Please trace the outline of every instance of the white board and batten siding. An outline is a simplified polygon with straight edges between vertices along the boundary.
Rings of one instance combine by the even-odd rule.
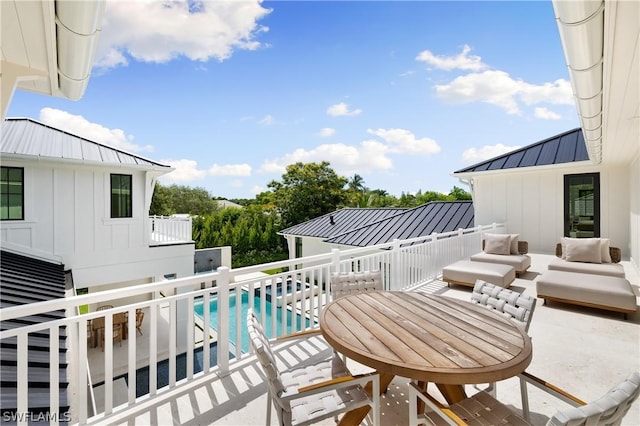
[[[601,211],[600,224],[601,236],[610,238],[613,245],[622,249],[623,257],[627,259],[632,255],[632,240],[630,236],[630,220],[629,216],[631,188],[627,166],[617,167],[596,166],[590,163],[577,163],[568,167],[536,167],[529,170],[522,168],[518,169],[479,173],[474,176],[473,192],[476,223],[507,223],[509,233],[519,233],[522,239],[528,241],[530,252],[555,254],[555,247],[564,232],[564,176],[568,174],[600,173],[600,203]],[[636,192],[639,185],[636,178],[635,187]]]
[[[42,257],[62,261],[67,269],[73,270],[74,282],[77,288],[90,287],[157,276],[162,273],[175,274],[179,277],[193,274],[194,244],[149,247],[150,234],[146,191],[153,189],[152,180],[158,173],[133,168],[70,164],[64,162],[12,159],[3,160],[3,166],[24,167],[24,221],[2,221],[0,233],[3,246],[36,254]],[[110,177],[112,173],[132,175],[132,217],[112,219],[110,209]]]

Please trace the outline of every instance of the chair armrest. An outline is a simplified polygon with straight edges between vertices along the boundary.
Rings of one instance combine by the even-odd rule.
[[[431,396],[428,392],[424,392],[414,383],[410,381],[409,386],[413,387],[413,392],[428,406],[449,424],[454,424],[460,426],[466,426],[468,423],[457,415],[449,408]]]
[[[313,329],[305,330],[280,336],[275,339],[277,341],[297,338],[320,334],[322,332],[321,331],[318,327],[317,329]]]
[[[304,395],[307,396],[345,387],[360,385],[364,387],[367,383],[372,382],[373,395],[379,395],[379,375],[376,373],[370,373],[368,374],[343,376],[334,378],[299,388],[294,392],[283,392],[280,397],[284,400],[292,400]]]
[[[519,375],[521,379],[550,394],[558,398],[575,407],[586,405],[587,403],[567,392],[562,389],[531,374],[526,372],[524,372]]]

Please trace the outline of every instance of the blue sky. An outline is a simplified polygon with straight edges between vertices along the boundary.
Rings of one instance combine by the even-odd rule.
[[[333,169],[342,176],[362,175],[366,186],[396,195],[432,190],[447,192],[455,185],[462,186],[450,173],[460,168],[579,126],[551,1],[440,2],[430,1],[322,1],[238,1],[225,4],[213,2],[108,1],[94,69],[84,98],[76,102],[16,90],[7,117],[30,117],[82,136],[174,166],[177,170],[159,180],[166,185],[173,183],[205,188],[215,197],[250,198],[267,189],[267,182],[280,178],[290,163],[329,161]]]

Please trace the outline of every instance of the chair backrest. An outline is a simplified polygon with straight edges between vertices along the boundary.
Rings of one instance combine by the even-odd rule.
[[[611,258],[611,262],[614,263],[619,263],[621,260],[621,249],[616,247],[611,246],[609,247],[609,251]],[[563,253],[562,244],[557,242],[556,247],[556,252],[555,250],[556,257],[561,258]]]
[[[269,384],[271,396],[282,406],[282,401],[279,401],[278,397],[285,388],[281,380],[280,372],[277,366],[275,357],[272,350],[268,339],[261,324],[252,309],[249,309],[247,316],[247,327],[249,338],[249,342],[252,349],[255,353],[262,367]]]
[[[531,296],[525,296],[517,292],[503,288],[481,280],[476,280],[471,296],[471,301],[495,310],[499,312],[522,325],[527,332],[528,330],[535,307],[536,303],[536,298]]]
[[[602,425],[613,426],[620,425],[624,417],[630,408],[633,402],[637,399],[640,394],[640,372],[635,372],[630,375],[621,383],[614,387],[601,398],[586,405],[578,407],[560,411],[553,415],[547,424],[555,426],[565,425],[569,426],[580,425]]]
[[[379,271],[365,272],[333,273],[331,276],[331,285],[330,289],[332,299],[334,300],[347,295],[360,292],[371,291],[378,291],[383,290],[382,273]]]
[[[141,327],[143,320],[144,316],[144,312],[141,310],[136,310],[136,326],[137,328]]]

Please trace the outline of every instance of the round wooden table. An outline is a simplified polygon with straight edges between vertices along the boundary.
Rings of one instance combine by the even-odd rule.
[[[515,376],[525,370],[532,358],[531,340],[525,331],[508,319],[479,305],[447,297],[414,292],[393,292],[377,291],[356,294],[340,298],[324,307],[320,317],[320,327],[323,335],[331,346],[353,360],[376,369],[381,375],[381,389],[384,390],[396,375],[419,381],[435,383],[450,403],[457,402],[465,397],[464,384],[490,383]]]

